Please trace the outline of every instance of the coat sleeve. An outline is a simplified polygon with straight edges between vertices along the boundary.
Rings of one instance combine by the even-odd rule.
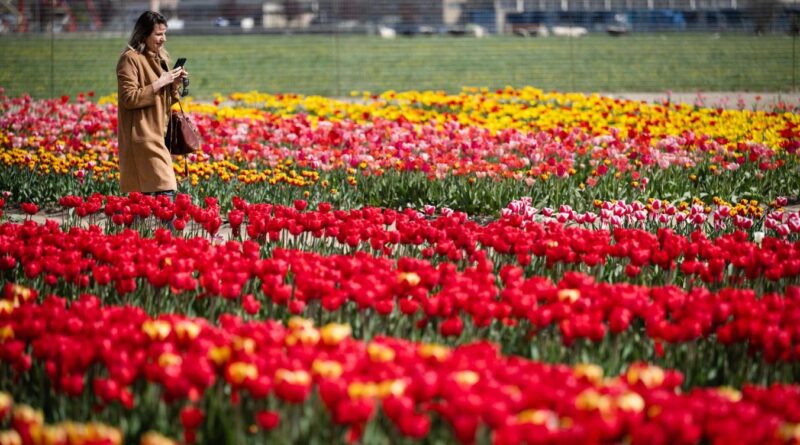
[[[132,109],[142,108],[155,105],[156,101],[156,94],[152,84],[148,85],[140,85],[138,77],[138,71],[133,60],[129,57],[123,56],[119,61],[117,67],[118,91],[118,96],[119,106],[129,110]]]

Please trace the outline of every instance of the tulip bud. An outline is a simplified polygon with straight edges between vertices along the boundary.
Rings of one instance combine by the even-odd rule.
[[[429,417],[425,414],[410,413],[399,418],[396,422],[400,433],[407,437],[418,440],[426,437],[430,430],[431,424]]]
[[[231,210],[228,215],[228,219],[230,224],[232,228],[239,228],[244,220],[244,213],[240,210]]]
[[[301,211],[305,210],[308,204],[307,201],[303,200],[295,200],[293,203],[295,209],[299,211]]]
[[[420,283],[421,279],[417,273],[413,272],[402,272],[398,274],[398,283],[404,283],[410,287],[415,287]]]
[[[573,303],[579,299],[581,295],[580,291],[576,289],[560,289],[558,292],[558,301],[564,302]]]
[[[418,311],[419,307],[419,303],[413,300],[407,299],[402,299],[399,303],[400,310],[404,315],[409,316],[414,315]]]
[[[633,412],[638,413],[643,411],[645,407],[645,402],[643,398],[638,394],[634,392],[627,392],[622,395],[617,397],[615,401],[616,405],[620,410],[628,412]]]
[[[325,379],[318,382],[318,389],[320,397],[327,408],[332,409],[338,402],[341,399],[348,396],[349,385],[342,379]]]
[[[175,354],[169,352],[165,352],[158,356],[158,365],[163,368],[165,368],[173,366],[177,366],[181,365],[182,361],[181,357]]]
[[[280,422],[280,415],[278,412],[265,410],[257,412],[255,416],[256,420],[256,424],[262,429],[266,431],[270,431],[277,427]]]
[[[174,329],[177,337],[181,340],[194,340],[199,334],[202,328],[197,324],[189,320],[182,320],[174,323]]]
[[[352,332],[350,326],[346,324],[331,323],[326,325],[320,329],[320,333],[323,344],[330,346],[334,346],[349,338]]]
[[[609,316],[609,327],[612,333],[618,334],[628,329],[632,320],[632,313],[627,309],[617,307],[619,308],[614,308]]]
[[[306,305],[306,301],[298,300],[294,299],[296,300],[291,300],[288,304],[288,308],[290,312],[294,315],[300,315],[304,312]]]
[[[332,360],[315,359],[313,362],[311,367],[312,373],[326,379],[335,379],[341,376],[343,372],[343,368],[340,362]]]
[[[181,231],[185,229],[187,223],[186,220],[182,219],[177,219],[173,221],[173,227],[174,227],[176,231]]]
[[[460,336],[463,330],[463,323],[460,317],[457,316],[446,319],[440,326],[440,331],[444,337],[456,337]]]
[[[3,423],[11,411],[13,404],[13,399],[10,394],[0,391],[0,423]]]
[[[552,411],[543,409],[529,409],[519,413],[516,418],[516,421],[521,424],[543,425],[549,430],[555,430],[558,426],[558,415]]]
[[[245,294],[242,299],[242,306],[245,312],[250,315],[254,315],[258,313],[262,304],[257,300],[253,294]]]
[[[175,441],[156,432],[149,431],[143,435],[140,441],[140,445],[177,445],[179,444]]]
[[[424,359],[433,358],[439,362],[443,362],[449,358],[451,353],[449,348],[436,344],[430,344],[424,343],[419,345],[417,349],[418,354]]]
[[[255,365],[243,362],[234,362],[228,366],[226,374],[227,380],[237,386],[248,380],[256,379],[258,376],[258,370]]]
[[[292,403],[303,403],[310,393],[312,380],[310,375],[304,370],[291,371],[283,368],[276,371],[274,380],[275,384],[275,392],[277,396],[286,401]]]
[[[23,445],[23,441],[22,438],[18,432],[14,430],[10,430],[6,431],[0,431],[0,445]]]
[[[15,334],[13,329],[11,325],[7,325],[0,328],[0,344],[13,339]],[[4,313],[1,309],[0,313]],[[12,312],[9,309],[8,313]]]
[[[575,399],[575,407],[580,410],[585,411],[598,411],[603,414],[608,413],[612,407],[612,399],[607,395],[599,393],[595,388],[589,388],[582,391]]]
[[[367,347],[367,351],[370,357],[373,362],[383,363],[393,361],[395,358],[395,351],[390,346],[375,342],[371,342]]]
[[[35,410],[31,407],[27,405],[20,405],[13,408],[12,421],[12,426],[15,431],[28,435],[33,427],[39,428],[44,425],[44,420],[43,413],[39,410]]]
[[[358,398],[341,399],[335,407],[333,413],[333,418],[336,423],[342,424],[359,425],[368,422],[374,413],[376,402],[373,397],[362,397]]]
[[[28,202],[24,203],[21,203],[20,206],[24,213],[28,215],[33,215],[39,212],[39,208],[36,204],[32,203],[26,203]]]
[[[28,301],[36,299],[38,296],[38,292],[28,287],[22,285],[11,283],[5,283],[3,295],[5,299],[14,302],[15,306]]]
[[[231,356],[231,349],[227,346],[223,346],[221,347],[213,347],[209,349],[208,354],[208,358],[218,366],[220,366],[229,360]]]
[[[205,413],[200,409],[194,406],[186,406],[181,410],[180,415],[180,420],[185,430],[196,430],[203,422],[205,417]]]
[[[480,379],[480,375],[474,371],[467,370],[457,372],[452,375],[453,379],[462,387],[470,387],[476,384]]]
[[[578,364],[574,366],[573,371],[574,375],[578,378],[584,378],[596,385],[601,383],[603,379],[603,370],[600,366],[593,364]]]
[[[146,320],[142,325],[142,331],[152,340],[162,340],[166,339],[169,335],[172,328],[169,322],[161,320]]]
[[[385,398],[384,398],[382,403],[383,409],[387,416],[392,420],[396,422],[404,416],[411,415],[414,410],[414,401],[412,398],[405,396],[395,396],[391,395]]]
[[[665,378],[664,370],[659,367],[645,364],[632,364],[629,368],[626,374],[626,378],[629,385],[636,385],[637,383],[641,383],[648,388],[654,388],[660,386],[664,382]]]
[[[452,424],[456,437],[460,443],[466,444],[474,442],[480,419],[476,416],[472,415],[458,415],[452,420]]]
[[[625,273],[629,278],[633,278],[637,277],[640,273],[641,272],[641,268],[637,266],[632,264],[628,264],[625,268]]]

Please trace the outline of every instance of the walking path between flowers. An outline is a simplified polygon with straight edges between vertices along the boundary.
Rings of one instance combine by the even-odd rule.
[[[713,108],[759,110],[772,110],[776,108],[784,108],[788,111],[800,108],[800,92],[712,92],[692,91],[678,92],[664,91],[662,92],[581,92],[586,95],[597,94],[601,96],[634,101],[642,101],[648,103],[681,103],[689,105]],[[339,97],[332,99],[350,103],[361,103],[363,99],[350,97]],[[226,106],[235,106],[237,102],[225,101],[220,104]]]
[[[29,218],[40,224],[44,224],[48,220],[54,220],[61,226],[69,217],[69,211],[61,208],[42,209],[36,214],[29,217],[16,207],[9,207],[4,213],[4,218],[12,222],[21,222]],[[217,241],[226,241],[234,238],[230,224],[225,218],[213,239]],[[184,230],[186,233],[199,232],[200,228],[194,222],[190,222]],[[800,212],[800,204],[794,204],[784,207],[786,212]],[[81,220],[81,226],[86,227],[90,226],[90,218],[85,218]],[[95,224],[105,229],[106,219],[101,217],[100,221]],[[480,223],[485,224],[486,220]]]
[[[782,103],[789,109],[800,108],[800,93],[796,92],[705,92],[698,91],[694,92],[617,92],[613,93],[605,92],[597,94],[618,99],[623,99],[653,103],[662,103],[666,101],[673,103],[682,103],[714,108],[762,110],[767,109],[772,109]]]
[[[61,226],[69,217],[69,211],[58,207],[42,209],[37,213],[29,217],[38,224],[43,224],[48,220],[54,220]],[[4,213],[4,217],[11,222],[22,222],[28,219],[28,215],[24,214],[18,207],[9,207]],[[227,241],[233,238],[231,227],[227,220],[223,219],[223,222],[214,237],[215,240]],[[196,226],[194,222],[189,222],[183,232],[189,233],[200,230],[199,226]],[[104,229],[106,225],[106,217],[102,214],[99,219],[95,224]],[[80,225],[85,228],[91,225],[90,218],[82,218]]]

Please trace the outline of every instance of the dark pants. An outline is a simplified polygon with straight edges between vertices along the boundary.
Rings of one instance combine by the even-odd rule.
[[[156,197],[161,196],[167,196],[171,199],[170,200],[174,201],[175,195],[175,190],[167,190],[167,191],[145,192],[142,194],[147,195],[148,195]]]

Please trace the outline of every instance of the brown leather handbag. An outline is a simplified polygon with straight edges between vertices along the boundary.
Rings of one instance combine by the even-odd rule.
[[[180,111],[175,110],[171,112],[170,118],[165,139],[165,143],[171,155],[187,155],[199,149],[202,143],[202,139],[197,128],[185,114],[181,104],[179,100]]]

